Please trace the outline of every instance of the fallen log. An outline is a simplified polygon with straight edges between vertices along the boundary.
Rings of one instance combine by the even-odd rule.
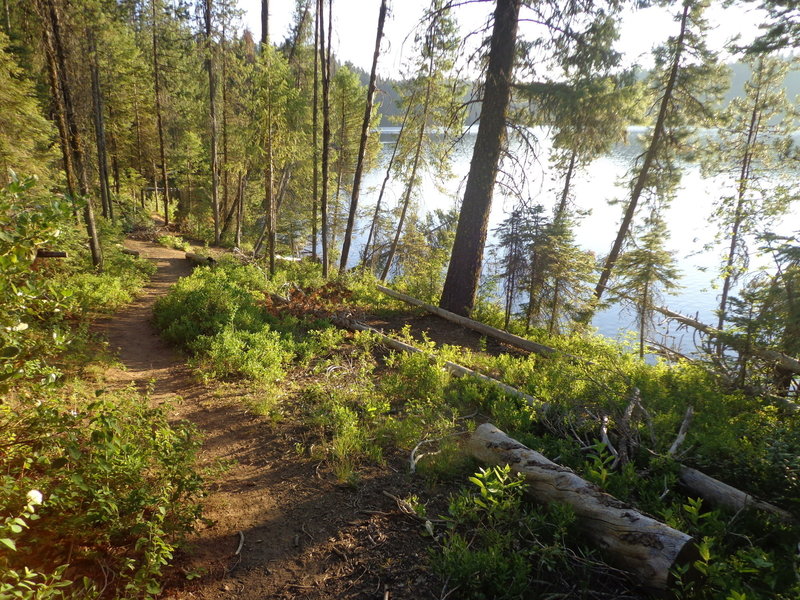
[[[678,475],[678,482],[691,494],[696,494],[713,505],[727,509],[735,513],[747,509],[752,508],[769,513],[776,516],[781,520],[788,523],[793,523],[797,521],[791,513],[769,503],[757,499],[749,494],[690,467],[680,464]]]
[[[140,252],[138,250],[134,250],[126,248],[121,249],[122,254],[130,255],[135,257],[139,257],[140,256]]]
[[[41,249],[37,249],[36,258],[67,258],[67,252],[63,251],[50,251]]]
[[[496,339],[513,346],[539,354],[547,356],[560,353],[565,354],[554,348],[534,342],[510,333],[462,316],[432,305],[425,303],[420,300],[377,284],[378,290],[388,296],[421,308],[442,318]],[[579,358],[571,355],[567,355],[573,358]]]
[[[639,512],[630,506],[605,493],[570,470],[560,466],[511,438],[491,424],[485,423],[477,428],[467,442],[467,448],[471,455],[491,465],[509,465],[513,471],[523,474],[527,482],[530,495],[540,503],[561,502],[572,507],[582,528],[604,551],[609,561],[634,574],[645,586],[656,589],[668,589],[674,585],[673,568],[692,565],[699,557],[692,537]]]
[[[185,258],[191,262],[196,265],[214,265],[217,261],[212,257],[190,252],[185,252]]]
[[[536,399],[532,396],[521,391],[498,380],[458,364],[446,360],[442,366],[449,372],[460,377],[469,376],[491,384],[501,389],[504,393],[524,400],[529,406],[534,407],[539,411],[546,410],[547,405]],[[367,331],[377,336],[382,343],[396,350],[411,353],[418,353],[427,354],[422,350],[399,340],[394,339],[371,327],[353,320],[335,317],[331,320],[338,326],[355,331]]]
[[[778,364],[781,368],[794,373],[800,373],[800,360],[775,350],[752,345],[744,340],[687,316],[675,312],[667,308],[654,306],[654,309],[665,316],[682,324],[693,328],[712,337],[721,339],[725,343],[738,351],[746,352],[763,359]]]

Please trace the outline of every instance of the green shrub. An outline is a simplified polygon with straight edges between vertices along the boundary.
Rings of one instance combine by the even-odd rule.
[[[191,245],[179,236],[174,236],[170,234],[158,236],[157,241],[160,245],[170,248],[187,252],[191,251]]]
[[[0,529],[4,551],[0,556],[0,590],[10,595],[24,592],[26,580],[42,588],[40,598],[50,586],[66,585],[69,578],[86,570],[83,565],[99,560],[117,574],[116,586],[134,596],[158,593],[158,578],[182,535],[190,531],[199,515],[200,478],[192,468],[200,441],[196,429],[184,422],[170,423],[164,408],[148,408],[147,400],[130,391],[112,394],[75,395],[66,403],[59,393],[18,404],[0,406],[0,443],[6,450],[0,461],[0,511],[15,516],[12,524]],[[74,587],[103,588],[102,580]]]

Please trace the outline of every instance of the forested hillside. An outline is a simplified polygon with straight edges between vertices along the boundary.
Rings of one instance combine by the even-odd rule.
[[[464,31],[462,2],[429,0],[408,37],[404,67],[389,76],[379,69],[392,42],[383,32],[401,3],[296,0],[293,24],[281,39],[269,38],[269,1],[263,0],[262,36],[255,40],[236,0],[1,0],[0,33],[0,598],[577,598],[794,599],[800,597],[800,240],[796,222],[800,167],[796,140],[797,10],[789,0],[759,1],[760,38],[723,49],[710,44],[708,13],[722,6],[703,0],[670,2],[672,34],[641,66],[628,63],[619,35],[620,22],[643,2],[486,0],[484,28]],[[716,309],[712,322],[671,310],[667,296],[683,285],[666,215],[686,180],[696,174],[714,185],[684,220],[707,222],[698,246],[719,259],[706,273]],[[598,256],[577,242],[584,217],[575,181],[641,129],[641,154],[632,158],[616,199],[619,220],[606,231],[608,252]],[[348,64],[334,49],[355,23],[375,43],[370,73]],[[603,338],[591,326],[593,316],[611,306],[631,311],[634,331],[623,341]],[[693,350],[657,342],[656,324],[664,319],[693,333]],[[443,192],[451,178],[461,181],[454,209],[425,212],[425,195]],[[502,198],[506,218],[490,232],[489,213]],[[456,157],[474,137],[463,173]]]

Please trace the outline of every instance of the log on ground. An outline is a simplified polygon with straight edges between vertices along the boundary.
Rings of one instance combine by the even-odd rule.
[[[193,263],[195,265],[214,265],[217,261],[212,257],[190,252],[186,252],[185,255],[186,259]]]
[[[388,296],[421,308],[444,319],[493,338],[515,347],[546,356],[562,353],[557,349],[531,341],[521,337],[485,324],[423,302],[417,299],[377,284],[378,290]]]
[[[757,499],[749,494],[690,467],[681,464],[678,476],[678,481],[688,492],[699,496],[713,505],[727,509],[735,513],[750,508],[754,508],[775,515],[781,520],[788,523],[796,522],[795,518],[791,513],[769,503]]]
[[[480,460],[493,465],[509,465],[513,471],[524,474],[531,497],[541,503],[558,502],[567,504],[573,508],[582,528],[604,552],[609,562],[632,573],[647,587],[662,590],[674,586],[672,567],[690,565],[698,558],[696,545],[690,536],[639,512],[632,507],[605,493],[570,470],[560,466],[516,441],[489,423],[485,423],[477,428],[467,442],[467,448],[471,455]]]

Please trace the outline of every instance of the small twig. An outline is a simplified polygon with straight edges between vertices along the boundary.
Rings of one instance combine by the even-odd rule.
[[[245,537],[242,531],[239,531],[238,534],[240,539],[239,542],[238,546],[234,554],[236,556],[238,556],[241,552],[245,539]]]
[[[684,418],[676,438],[668,451],[668,456],[673,457],[675,456],[680,446],[682,445],[686,438],[688,430],[693,418],[693,407],[689,406],[686,411]]]

